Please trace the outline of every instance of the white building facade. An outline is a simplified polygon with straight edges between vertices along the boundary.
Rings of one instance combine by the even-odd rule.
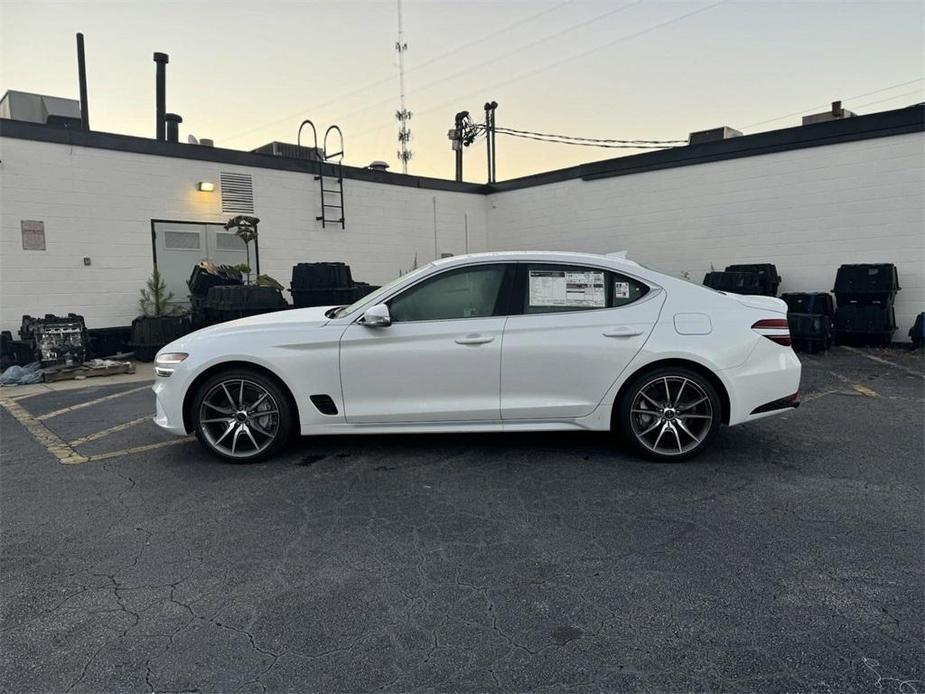
[[[841,263],[890,262],[897,264],[902,288],[896,299],[897,340],[903,340],[916,315],[925,307],[925,109],[915,107],[604,161],[487,186],[343,167],[345,228],[320,223],[320,186],[336,172],[313,161],[0,120],[0,328],[16,332],[22,315],[81,313],[90,327],[126,326],[137,313],[138,292],[158,261],[165,263],[168,232],[213,228],[223,244],[220,224],[241,211],[260,217],[259,268],[287,286],[294,263],[337,259],[351,264],[355,279],[381,284],[414,266],[444,255],[488,250],[541,249],[605,252],[626,249],[639,262],[699,282],[707,271],[735,263],[774,263],[783,277],[782,291],[830,291]],[[223,190],[223,176],[246,186],[245,202]],[[214,192],[199,191],[199,182],[213,182]],[[190,259],[201,251],[187,247]]]

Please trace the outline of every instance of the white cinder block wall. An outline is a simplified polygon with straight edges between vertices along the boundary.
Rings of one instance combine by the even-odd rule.
[[[496,250],[524,250],[545,249],[594,252],[629,251],[629,257],[654,268],[700,282],[711,267],[720,270],[733,263],[774,262],[783,278],[781,291],[828,291],[833,288],[836,270],[842,263],[889,262],[896,263],[902,289],[896,299],[897,340],[906,342],[914,317],[925,308],[925,134],[917,133],[784,152],[595,180],[572,180],[488,195],[488,246]]]
[[[8,138],[0,139],[0,326],[16,333],[23,314],[38,315],[73,312],[83,315],[91,328],[128,324],[137,314],[138,292],[153,269],[151,219],[200,222],[224,222],[232,215],[222,212],[218,182],[220,171],[247,173],[253,176],[255,213],[260,219],[260,269],[288,287],[294,262],[342,259],[351,265],[355,279],[380,285],[410,268],[416,256],[420,265],[435,259],[434,198],[437,210],[437,253],[461,254],[466,250],[465,218],[468,214],[470,251],[486,251],[485,196],[345,180],[346,231],[330,227],[324,230],[315,218],[320,209],[318,183],[308,174]],[[24,251],[21,240],[21,220],[41,220],[45,224],[46,251]],[[200,193],[195,187],[202,180],[216,182],[216,192]],[[91,257],[91,266],[83,266],[84,256]]]
[[[341,259],[351,264],[355,278],[380,285],[413,264],[434,259],[434,201],[437,207],[437,254],[465,252],[465,215],[469,223],[469,250],[556,249],[603,252],[625,249],[641,263],[700,282],[711,266],[722,270],[728,263],[774,262],[783,276],[782,291],[831,290],[837,267],[842,263],[895,262],[903,289],[896,300],[897,340],[905,340],[914,316],[925,308],[925,134],[917,133],[837,144],[588,181],[578,179],[490,194],[439,191],[345,179],[347,229],[320,229],[318,183],[309,174],[3,137],[0,147],[0,327],[16,331],[22,314],[80,312],[92,328],[128,324],[136,314],[138,291],[152,271],[151,219],[223,223],[230,215],[221,211],[220,192],[202,193],[195,189],[199,180],[219,182],[221,170],[252,174],[256,215],[261,218],[260,269],[288,285],[294,262]],[[20,230],[21,220],[44,221],[47,251],[23,251]]]

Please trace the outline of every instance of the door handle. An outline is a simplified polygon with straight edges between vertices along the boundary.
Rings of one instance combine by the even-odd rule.
[[[605,330],[602,334],[606,337],[616,338],[625,337],[632,337],[640,335],[643,333],[643,329],[629,326],[619,326]]]
[[[455,343],[462,345],[477,345],[489,343],[493,341],[495,337],[475,334],[471,334],[466,336],[455,338]]]

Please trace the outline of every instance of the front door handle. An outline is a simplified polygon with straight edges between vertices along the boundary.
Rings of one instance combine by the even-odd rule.
[[[616,338],[627,337],[632,337],[640,335],[643,333],[643,329],[629,326],[619,326],[605,330],[602,334],[606,337]]]
[[[471,334],[454,339],[456,343],[462,345],[477,345],[489,343],[493,341],[495,337],[476,334]]]

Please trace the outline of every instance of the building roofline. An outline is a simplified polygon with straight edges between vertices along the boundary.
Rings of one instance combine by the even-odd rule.
[[[384,184],[465,193],[488,194],[578,179],[586,181],[808,148],[925,131],[925,105],[917,104],[899,109],[742,136],[724,140],[649,152],[588,163],[526,176],[487,185],[343,166],[343,178]],[[29,122],[0,119],[0,137],[4,137],[152,155],[313,174],[335,175],[336,167],[324,163],[228,149],[162,141],[146,138],[94,131],[60,128]]]

